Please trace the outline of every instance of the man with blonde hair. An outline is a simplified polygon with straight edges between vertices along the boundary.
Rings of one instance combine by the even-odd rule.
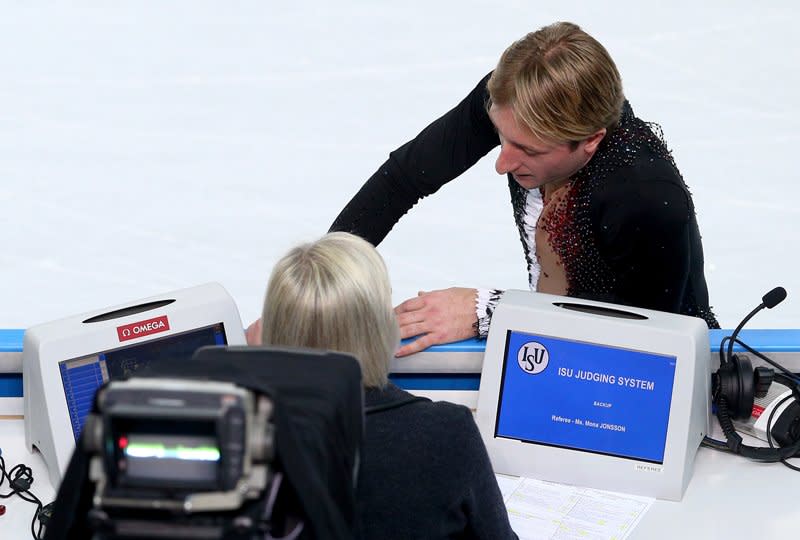
[[[329,234],[317,241],[294,248],[275,265],[268,284],[261,322],[261,342],[266,345],[328,349],[354,355],[362,368],[366,410],[365,432],[357,490],[357,506],[363,537],[380,539],[441,538],[507,539],[516,537],[510,527],[505,507],[484,446],[470,411],[462,406],[415,397],[388,382],[389,363],[399,342],[398,324],[392,307],[389,277],[383,261],[373,246],[359,237],[342,232]],[[250,338],[251,345],[260,340]]]
[[[502,147],[496,162],[497,173],[507,175],[513,211],[527,263],[531,290],[615,303],[702,317],[711,328],[719,327],[710,307],[703,267],[703,251],[692,199],[657,126],[638,119],[624,96],[619,72],[605,48],[575,24],[563,22],[549,25],[516,41],[503,53],[495,70],[482,79],[463,101],[393,153],[340,213],[330,229],[353,232],[376,245],[414,204],[464,172],[496,146]],[[454,287],[449,289],[421,293],[397,306],[402,338],[420,336],[399,350],[398,356],[414,353],[434,344],[487,335],[491,316],[504,291]]]

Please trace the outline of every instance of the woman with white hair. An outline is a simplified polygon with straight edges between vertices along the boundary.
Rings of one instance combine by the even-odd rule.
[[[261,340],[264,345],[319,348],[349,353],[356,357],[362,368],[366,410],[365,432],[357,495],[363,538],[479,538],[494,539],[517,538],[510,527],[505,507],[484,446],[470,411],[466,407],[414,397],[388,381],[389,364],[399,343],[399,327],[392,307],[390,282],[384,262],[373,246],[359,237],[342,232],[329,234],[315,242],[295,247],[276,264],[269,281],[263,312]]]

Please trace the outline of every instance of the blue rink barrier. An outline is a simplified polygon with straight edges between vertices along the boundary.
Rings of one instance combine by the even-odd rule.
[[[407,390],[458,390],[475,391],[479,389],[480,373],[390,373],[390,380],[400,387]],[[753,348],[765,354],[776,353],[800,353],[800,329],[754,329],[741,331],[739,338]],[[22,352],[24,329],[0,329],[0,354],[18,354]],[[444,354],[449,353],[482,352],[486,341],[470,339],[450,344],[434,346],[427,352]],[[23,389],[21,372],[0,373],[0,397],[22,397]],[[710,352],[716,354],[722,339],[733,331],[721,328],[721,330],[710,330]],[[736,344],[734,351],[743,352],[743,348]]]
[[[0,329],[0,353],[21,353],[22,347],[24,330],[20,329],[16,329],[4,330]],[[23,390],[22,377],[21,373],[0,373],[0,397],[21,397]]]
[[[0,329],[0,353],[7,352],[21,352],[22,350],[24,330],[20,329]]]

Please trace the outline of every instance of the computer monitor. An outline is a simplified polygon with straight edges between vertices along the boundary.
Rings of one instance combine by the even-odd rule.
[[[619,457],[648,463],[663,464],[674,377],[677,358],[673,356],[507,330],[494,436],[553,447]],[[537,401],[553,404],[549,407],[529,407],[531,395],[535,395]]]
[[[208,345],[227,345],[224,325],[219,323],[204,328],[173,334],[167,337],[154,339],[140,344],[117,348],[59,362],[59,369],[71,425],[75,440],[79,438],[86,415],[90,412],[97,387],[108,381],[128,377],[153,363],[163,359],[172,358],[187,362],[198,348]]]
[[[486,348],[478,400],[477,421],[496,472],[675,500],[680,500],[690,477],[696,452],[709,427],[710,389],[708,330],[702,319],[661,312],[521,291],[507,291],[494,313]]]
[[[194,352],[203,345],[245,345],[244,330],[234,301],[221,285],[212,283],[169,293],[94,312],[74,316],[29,328],[25,333],[23,348],[23,397],[26,444],[32,452],[34,447],[40,451],[48,468],[52,485],[58,485],[81,432],[85,418],[92,406],[95,393],[98,387],[109,380],[125,377],[163,359],[169,358],[189,362]]]

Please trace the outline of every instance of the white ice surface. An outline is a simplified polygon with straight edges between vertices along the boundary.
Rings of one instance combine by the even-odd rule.
[[[785,285],[790,296],[783,305],[754,319],[752,327],[800,327],[800,280],[798,246],[800,178],[795,162],[799,140],[798,3],[616,1],[612,2],[348,1],[246,2],[158,1],[114,2],[29,2],[6,0],[0,8],[0,328],[21,328],[56,318],[208,281],[220,281],[236,299],[245,323],[258,315],[270,267],[291,245],[323,234],[342,207],[390,152],[460,100],[494,64],[504,48],[523,34],[556,20],[576,21],[605,44],[620,67],[628,97],[639,117],[660,122],[694,196],[704,241],[711,300],[723,326],[732,327],[773,285]],[[511,213],[505,178],[495,175],[493,153],[462,177],[420,203],[395,228],[379,249],[388,262],[396,302],[424,290],[455,285],[526,288],[525,262]]]

